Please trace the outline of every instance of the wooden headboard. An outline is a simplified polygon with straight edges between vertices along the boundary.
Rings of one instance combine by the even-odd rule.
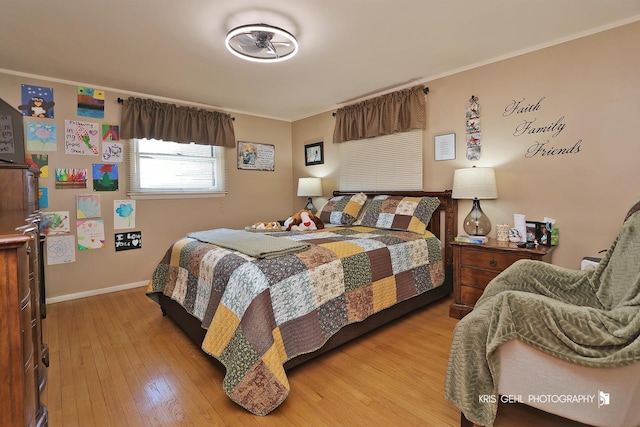
[[[450,244],[457,235],[458,211],[458,207],[457,200],[451,198],[452,190],[445,190],[443,191],[334,191],[332,196],[351,195],[363,192],[369,197],[373,197],[379,195],[386,195],[420,197],[426,196],[433,197],[438,197],[440,204],[438,208],[434,213],[427,228],[440,239],[443,244],[444,249],[445,265],[447,277],[451,278],[453,263],[453,256],[452,249]]]

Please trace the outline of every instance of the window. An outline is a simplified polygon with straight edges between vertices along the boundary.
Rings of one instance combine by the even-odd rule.
[[[129,190],[128,195],[134,198],[169,198],[192,197],[213,197],[225,194],[223,151],[221,147],[208,145],[194,144],[187,144],[151,139],[134,139],[129,159]]]
[[[390,190],[421,190],[423,186],[423,144],[422,140],[423,132],[420,128],[406,132],[398,132],[388,135],[340,143],[341,164],[339,181],[340,189],[345,191]]]

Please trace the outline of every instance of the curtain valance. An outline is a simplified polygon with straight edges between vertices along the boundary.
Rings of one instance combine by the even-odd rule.
[[[123,104],[121,123],[121,138],[126,139],[136,138],[157,139],[182,143],[188,143],[193,142],[197,144],[230,147],[235,147],[235,138],[233,120],[230,115],[225,113],[163,103],[147,99],[129,97]]]
[[[336,143],[391,134],[395,132],[404,132],[414,129],[424,129],[426,125],[426,107],[424,86],[416,86],[411,88],[390,93],[338,109],[336,113],[336,122],[334,132],[333,142]]]

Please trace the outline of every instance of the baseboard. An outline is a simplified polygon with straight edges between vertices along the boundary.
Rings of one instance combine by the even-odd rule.
[[[113,287],[103,288],[82,292],[54,297],[50,298],[46,298],[46,304],[50,304],[82,298],[126,290],[146,286],[148,285],[148,281],[141,281],[132,283],[114,286]]]

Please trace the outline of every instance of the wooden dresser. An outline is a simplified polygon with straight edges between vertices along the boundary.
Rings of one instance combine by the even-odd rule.
[[[520,248],[514,243],[497,241],[496,239],[490,239],[486,244],[480,244],[457,242],[452,242],[453,258],[454,301],[450,307],[450,317],[460,319],[473,310],[475,304],[482,294],[488,283],[501,272],[515,262],[521,259],[541,260],[547,262],[551,262],[551,253],[554,247],[539,246],[532,249]]]
[[[40,394],[46,383],[46,370],[48,363],[48,347],[42,341],[42,322],[40,294],[40,267],[41,263],[39,225],[40,215],[38,208],[38,172],[25,165],[0,164],[0,426],[46,426],[48,422],[47,409],[40,401]]]

